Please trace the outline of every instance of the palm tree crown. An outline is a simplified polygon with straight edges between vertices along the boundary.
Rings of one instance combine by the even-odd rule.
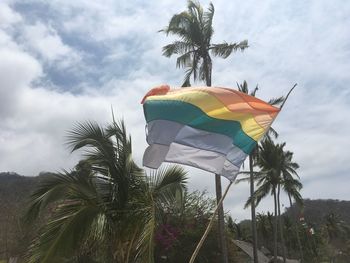
[[[127,133],[123,122],[114,121],[104,128],[95,123],[90,122],[78,125],[69,133],[68,142],[73,151],[83,148],[85,152],[85,159],[76,166],[75,170],[44,178],[32,195],[27,217],[29,222],[36,218],[49,204],[53,209],[47,224],[41,229],[40,234],[29,252],[29,262],[63,262],[90,253],[99,262],[134,262],[139,259],[143,262],[154,262],[154,236],[155,230],[162,218],[162,214],[165,208],[180,201],[185,189],[186,178],[184,170],[178,166],[173,166],[153,173],[149,176],[135,164],[132,158],[131,140]],[[90,251],[97,251],[97,255]]]
[[[177,67],[182,67],[187,68],[184,80],[183,86],[190,86],[190,77],[193,75],[194,80],[198,79],[206,81],[207,86],[211,86],[212,61],[210,54],[223,58],[227,58],[233,51],[243,50],[248,47],[248,42],[245,40],[238,43],[229,44],[225,42],[220,44],[212,44],[211,42],[214,31],[212,25],[214,13],[214,7],[211,2],[207,11],[204,11],[200,4],[198,2],[189,0],[188,3],[188,10],[177,14],[172,17],[167,28],[160,30],[168,35],[172,34],[177,36],[181,39],[163,47],[163,55],[167,57],[174,55],[179,55],[176,63]]]
[[[291,191],[291,193],[295,199],[299,201],[302,198],[299,198],[300,194],[295,193],[302,188],[302,186],[299,180],[298,180],[293,177],[297,175],[296,169],[299,167],[297,163],[293,162],[292,159],[293,154],[289,151],[284,151],[285,143],[275,144],[271,139],[267,138],[262,141],[259,150],[259,155],[257,161],[257,165],[260,167],[260,171],[256,173],[257,183],[258,189],[255,191],[254,196],[257,204],[269,193],[277,189],[278,185],[281,185],[286,192]],[[250,200],[247,203],[249,206]]]

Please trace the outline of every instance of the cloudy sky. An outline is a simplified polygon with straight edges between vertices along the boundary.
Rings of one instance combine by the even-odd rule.
[[[78,121],[93,120],[103,124],[111,120],[111,106],[119,118],[124,118],[132,138],[135,158],[139,164],[145,147],[144,120],[140,100],[150,88],[165,83],[174,86],[180,85],[183,78],[183,70],[175,68],[175,59],[162,57],[160,48],[174,39],[157,32],[165,26],[173,14],[185,10],[187,2],[174,0],[154,1],[137,0],[133,1],[33,0],[1,0],[0,5],[0,171],[13,171],[28,176],[36,175],[41,171],[58,171],[72,168],[79,158],[78,154],[72,155],[64,144],[66,132]],[[304,185],[302,193],[305,198],[326,198],[350,200],[350,156],[349,152],[350,112],[350,2],[337,0],[289,1],[268,0],[264,1],[233,1],[215,0],[214,43],[226,42],[238,42],[248,38],[250,48],[243,53],[239,52],[224,60],[214,59],[213,84],[217,86],[236,87],[236,82],[247,80],[251,88],[259,85],[258,96],[263,99],[285,95],[295,82],[299,84],[273,126],[280,134],[279,141],[287,141],[287,148],[295,153],[295,159],[301,166],[299,174]],[[233,185],[225,203],[225,208],[238,220],[249,217],[249,210],[244,210],[243,205],[248,196],[249,185]],[[189,168],[189,189],[207,190],[214,195],[214,175]],[[259,211],[267,211],[271,206],[271,199],[261,203]],[[208,1],[201,1],[204,6],[208,6]]]

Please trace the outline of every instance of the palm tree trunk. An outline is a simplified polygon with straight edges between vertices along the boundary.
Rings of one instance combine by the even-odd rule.
[[[257,238],[256,216],[255,209],[255,202],[253,198],[252,198],[251,207],[251,225],[252,229],[253,245],[253,249],[254,263],[258,263],[257,249],[258,245]],[[253,196],[254,192],[254,185],[253,166],[253,157],[251,153],[249,156],[250,180],[250,195],[251,197]]]
[[[226,240],[225,230],[224,219],[224,214],[223,205],[222,202],[219,206],[218,211],[218,232],[219,238],[218,236],[219,241],[219,245],[221,252],[222,263],[228,263],[228,254]],[[215,174],[216,192],[217,204],[220,200],[222,196],[221,177],[219,174]]]
[[[277,200],[278,204],[278,219],[280,231],[281,242],[282,244],[282,248],[283,262],[286,263],[286,250],[284,237],[283,228],[283,224],[281,216],[280,207],[280,183],[278,186]]]
[[[298,225],[296,222],[295,224],[293,219],[292,221],[295,229],[297,240],[297,241],[299,249],[301,262],[302,263],[304,262],[303,256],[303,252],[300,238],[299,234]],[[292,195],[288,194],[290,205],[291,211],[293,216],[296,221],[297,219],[295,213],[292,211],[294,210],[292,206],[292,201],[291,196]]]
[[[203,56],[203,60],[205,75],[206,84],[209,88],[210,87],[212,83],[211,84],[212,78],[211,80],[212,71],[212,67],[211,63],[212,63],[209,55],[205,55],[207,56]]]
[[[274,242],[274,262],[276,263],[277,261],[277,200],[276,193],[276,189],[275,185],[273,189],[274,203],[274,226],[273,230]]]
[[[228,263],[228,255],[226,239],[225,230],[224,215],[223,204],[219,204],[221,205],[218,208],[218,232],[219,238],[218,236],[219,246],[221,251],[222,263]],[[216,194],[217,202],[218,204],[222,196],[221,177],[219,174],[215,174],[215,178]],[[209,66],[209,61],[205,60],[204,63],[205,64],[206,84],[209,88],[211,85],[211,74]]]

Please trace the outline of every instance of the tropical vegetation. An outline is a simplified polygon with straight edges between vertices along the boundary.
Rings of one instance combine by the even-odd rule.
[[[166,213],[166,208],[171,204],[180,206],[186,187],[186,174],[183,169],[178,166],[173,166],[161,169],[148,175],[133,162],[131,147],[131,140],[127,133],[123,122],[114,121],[106,127],[100,127],[97,123],[90,122],[79,124],[69,133],[68,142],[74,152],[79,149],[85,149],[85,158],[77,165],[73,171],[57,174],[43,179],[31,196],[31,200],[26,218],[29,223],[38,216],[42,210],[49,207],[51,212],[47,222],[40,230],[40,234],[28,251],[29,262],[62,262],[74,259],[78,262],[85,262],[98,259],[104,262],[154,262],[155,233]]]
[[[67,144],[71,151],[82,153],[82,158],[72,170],[58,173],[43,173],[36,178],[23,178],[11,173],[0,174],[0,210],[6,212],[0,219],[0,262],[10,262],[15,255],[18,262],[41,263],[69,262],[74,263],[104,262],[109,263],[163,263],[187,262],[212,217],[220,227],[212,229],[198,255],[196,262],[241,262],[251,260],[238,248],[237,239],[252,244],[254,262],[257,262],[257,248],[270,257],[273,262],[279,262],[278,255],[285,262],[290,258],[299,259],[304,263],[335,262],[346,263],[350,254],[350,203],[303,200],[301,193],[303,187],[298,172],[299,165],[295,162],[293,152],[286,150],[286,142],[277,142],[277,132],[271,127],[249,157],[249,170],[240,173],[244,176],[237,181],[250,181],[250,196],[244,205],[251,208],[252,220],[244,220],[238,223],[233,218],[220,207],[217,219],[212,215],[221,196],[221,178],[216,174],[216,201],[205,192],[196,191],[190,192],[187,188],[187,172],[178,165],[164,166],[157,170],[144,170],[135,163],[132,153],[132,141],[123,121],[115,121],[114,114],[110,124],[102,126],[95,122],[77,123],[67,134]],[[161,32],[179,38],[162,49],[165,57],[177,56],[176,66],[186,68],[182,87],[191,86],[191,76],[194,81],[204,81],[207,86],[211,86],[213,66],[212,56],[226,58],[234,52],[247,49],[248,42],[212,44],[214,7],[211,2],[205,11],[198,2],[189,0],[186,11],[174,15],[167,26]],[[273,196],[273,211],[256,213],[255,210],[267,196]],[[255,96],[259,88],[249,91],[246,81],[237,85],[239,91]],[[287,99],[281,97],[269,100],[270,105],[283,105]],[[289,208],[282,212],[281,198],[284,194],[288,198]]]

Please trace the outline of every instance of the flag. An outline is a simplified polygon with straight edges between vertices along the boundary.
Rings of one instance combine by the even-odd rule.
[[[146,138],[149,145],[145,151],[143,159],[143,166],[157,169],[163,162],[184,164],[222,175],[232,181],[235,179],[243,162],[269,128],[279,112],[279,108],[274,107],[263,101],[238,91],[226,88],[212,87],[191,87],[171,90],[169,86],[165,85],[150,90],[142,100],[146,122]]]

